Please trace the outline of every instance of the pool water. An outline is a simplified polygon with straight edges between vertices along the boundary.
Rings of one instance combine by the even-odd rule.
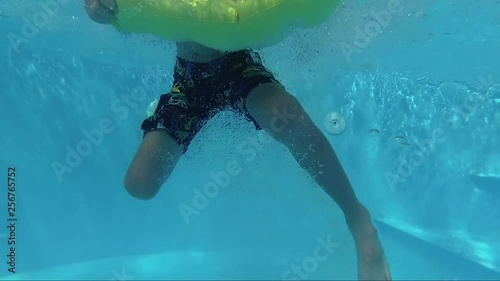
[[[59,0],[50,14],[43,8],[51,0],[0,1],[0,81],[2,98],[0,104],[0,162],[7,182],[7,169],[16,166],[15,215],[10,216],[7,203],[13,201],[6,184],[0,200],[3,227],[0,233],[0,249],[3,260],[0,275],[7,279],[89,279],[114,280],[169,279],[356,279],[355,249],[339,209],[299,167],[283,146],[257,133],[249,122],[230,112],[219,114],[204,127],[155,199],[146,203],[130,197],[123,187],[123,177],[143,135],[139,128],[149,104],[171,87],[175,50],[173,44],[150,37],[120,34],[109,27],[92,23],[87,17],[80,1]],[[497,0],[443,0],[401,1],[401,12],[392,14],[381,23],[376,16],[387,10],[388,1],[351,1],[345,1],[328,22],[314,29],[293,29],[283,43],[259,51],[265,63],[300,101],[335,148],[360,199],[368,206],[380,231],[394,279],[498,280],[500,276],[500,157],[500,4]],[[231,178],[214,198],[200,201],[196,194],[232,163],[238,165],[242,172]],[[198,206],[194,215],[187,216],[180,210],[185,206]],[[313,259],[317,247],[328,254],[325,260]],[[42,20],[44,12],[46,19],[40,28],[30,29],[30,22]],[[255,153],[250,158],[237,148],[244,144]],[[249,145],[260,137],[260,146]]]

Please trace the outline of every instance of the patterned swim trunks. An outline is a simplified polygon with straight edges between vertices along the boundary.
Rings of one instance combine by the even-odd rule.
[[[222,110],[232,110],[241,114],[254,123],[256,129],[261,129],[255,120],[249,113],[245,105],[246,98],[252,90],[261,84],[268,83],[276,83],[280,84],[273,74],[263,66],[260,56],[252,50],[244,50],[230,53],[209,63],[196,63],[177,58],[175,66],[173,87],[170,93],[161,95],[155,113],[143,122],[141,128],[145,134],[151,131],[163,129],[168,131],[173,138],[177,141],[183,152],[187,150],[189,144],[207,121]]]

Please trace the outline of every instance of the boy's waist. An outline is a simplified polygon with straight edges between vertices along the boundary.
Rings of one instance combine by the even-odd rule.
[[[258,54],[254,51],[249,49],[234,51],[230,52],[226,52],[220,56],[207,62],[201,62],[192,61],[182,57],[178,56],[176,60],[175,72],[181,72],[185,74],[190,73],[188,74],[199,76],[195,74],[198,74],[204,76],[208,75],[212,72],[216,72],[225,70],[230,69],[236,65],[249,64],[256,63],[260,63],[260,58]]]

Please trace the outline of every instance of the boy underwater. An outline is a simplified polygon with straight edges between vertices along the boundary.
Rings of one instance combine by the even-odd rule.
[[[193,42],[178,42],[173,87],[170,93],[161,95],[154,115],[143,121],[141,128],[144,132],[144,138],[134,157],[125,177],[124,185],[129,194],[141,200],[148,200],[154,197],[170,175],[179,159],[187,149],[191,141],[206,122],[218,112],[230,108],[250,120],[258,130],[264,130],[287,147],[299,165],[310,174],[343,211],[346,222],[355,242],[358,261],[358,279],[363,280],[392,280],[389,266],[377,230],[372,222],[370,213],[358,200],[343,168],[327,138],[313,122],[295,97],[288,93],[271,72],[263,66],[258,53],[249,49],[232,52],[225,52],[209,48]],[[115,0],[84,0],[84,5],[90,18],[100,24],[111,24],[119,11]]]

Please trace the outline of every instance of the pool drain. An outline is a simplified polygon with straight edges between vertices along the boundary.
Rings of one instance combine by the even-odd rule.
[[[158,105],[158,99],[155,99],[154,101],[150,103],[146,110],[146,113],[148,117],[153,116],[155,112]]]
[[[337,135],[341,134],[345,129],[346,125],[345,119],[343,115],[337,112],[331,112],[325,116],[324,120],[324,124],[327,131],[332,134]]]

